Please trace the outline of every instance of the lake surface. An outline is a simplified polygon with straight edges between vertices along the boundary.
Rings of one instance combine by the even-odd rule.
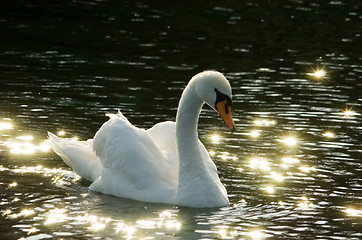
[[[362,63],[361,48],[362,10],[360,1],[305,1],[301,0],[279,1],[247,1],[162,3],[158,1],[132,1],[121,3],[114,1],[62,1],[44,4],[35,0],[4,1],[0,10],[0,239],[252,239],[362,239],[362,233]],[[205,106],[199,120],[199,137],[209,151],[218,168],[220,178],[227,188],[231,204],[227,207],[212,209],[192,209],[169,205],[146,203],[99,194],[88,190],[89,182],[79,178],[46,144],[47,130],[65,137],[76,137],[80,140],[91,138],[107,118],[105,113],[115,113],[120,109],[135,126],[149,128],[159,121],[175,120],[179,97],[188,80],[197,73],[207,69],[215,69],[225,74],[233,88],[233,115],[238,128],[237,133],[230,133],[214,111]]]

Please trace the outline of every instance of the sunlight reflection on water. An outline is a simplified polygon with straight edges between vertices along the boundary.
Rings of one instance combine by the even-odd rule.
[[[75,214],[70,209],[49,204],[33,208],[8,208],[1,211],[4,217],[10,219],[33,219],[41,222],[45,225],[69,224],[75,226],[83,226],[84,231],[91,233],[97,233],[111,230],[116,235],[120,235],[128,239],[146,237],[143,231],[156,231],[168,231],[177,232],[182,230],[182,223],[177,219],[178,215],[174,210],[161,212],[158,217],[138,219],[131,222],[109,217],[102,217],[85,213]],[[232,161],[238,164],[238,171],[248,174],[255,173],[267,180],[259,180],[259,189],[265,196],[276,197],[284,195],[283,191],[287,190],[285,186],[300,178],[298,173],[310,174],[319,170],[315,167],[308,165],[297,157],[286,153],[294,148],[303,146],[303,142],[294,135],[287,134],[282,137],[274,136],[274,139],[287,147],[284,151],[280,148],[281,154],[274,159],[255,155],[246,160],[237,153],[229,152],[220,147],[227,139],[222,138],[220,134],[212,133],[208,141],[216,147],[209,151],[211,157],[224,161]],[[50,168],[39,166],[23,166],[12,168],[1,166],[1,171],[8,171],[18,174],[37,174],[52,178],[52,183],[58,186],[66,185],[70,186],[81,179],[71,171],[58,168]],[[14,131],[15,138],[11,134],[6,136],[15,140],[3,141],[8,148],[9,152],[16,155],[46,154],[49,150],[46,139],[40,140],[32,135],[23,135],[17,136]],[[217,235],[222,239],[232,239],[242,237],[253,239],[264,239],[270,236],[258,227],[241,229],[217,224],[214,231],[195,230],[195,232],[213,236]],[[319,207],[313,201],[305,196],[295,199],[294,207],[295,211],[314,211]],[[275,120],[263,119],[253,120],[252,125],[263,128],[278,127]],[[41,231],[37,225],[18,225],[13,226],[29,235],[34,235]],[[346,216],[355,217],[361,216],[361,211],[352,207],[340,207]],[[320,136],[330,139],[336,138],[335,134],[331,131],[320,132]],[[253,139],[265,137],[260,135],[261,130],[257,129],[248,133]],[[75,233],[64,231],[52,234],[56,236],[73,236]],[[278,206],[289,208],[291,202],[277,201]],[[10,182],[7,187],[15,189],[22,186],[17,182]],[[4,125],[3,130],[14,130],[14,125]],[[21,196],[13,198],[11,202],[15,203],[23,200]],[[244,199],[239,201],[242,207],[248,206],[248,202]],[[61,129],[57,135],[62,136],[70,134]],[[250,166],[245,173],[244,165]],[[239,210],[239,205],[235,203],[234,208]],[[348,117],[356,116],[358,114],[354,113]],[[73,137],[74,141],[78,141],[78,137]],[[2,202],[3,206],[10,204]],[[245,160],[248,164],[242,164]],[[84,197],[88,197],[87,193]]]
[[[67,207],[63,208],[53,208],[53,205],[45,204],[43,207],[39,207],[23,209],[18,213],[8,209],[1,211],[3,216],[9,219],[15,219],[20,218],[24,220],[27,219],[34,219],[42,221],[44,225],[52,226],[58,228],[62,225],[66,225],[69,224],[74,227],[78,226],[90,231],[91,232],[113,231],[113,235],[119,235],[129,239],[142,237],[143,233],[139,230],[166,230],[170,232],[176,232],[181,230],[182,224],[177,219],[177,213],[173,210],[165,210],[159,213],[158,217],[151,219],[140,219],[127,223],[125,221],[107,217],[102,217],[85,213],[78,214]],[[31,225],[18,225],[13,226],[29,234],[29,235],[40,230]],[[64,232],[64,235],[72,235],[74,234]]]
[[[3,121],[5,122],[0,122],[0,131],[2,130],[6,130],[6,129],[10,130],[8,129],[13,129],[13,124],[11,122]]]
[[[4,239],[96,238],[175,239],[357,239],[361,239],[361,140],[361,118],[360,77],[362,70],[356,44],[360,37],[358,21],[361,17],[353,4],[337,1],[325,1],[310,3],[300,1],[278,2],[265,6],[257,2],[237,3],[243,8],[210,4],[205,10],[179,6],[162,9],[152,8],[153,4],[129,3],[114,5],[106,1],[73,1],[66,12],[60,5],[49,7],[20,1],[26,15],[13,9],[3,12],[1,23],[7,32],[2,41],[12,40],[10,44],[2,44],[1,61],[2,75],[0,133],[0,185],[3,189],[0,201]],[[116,112],[119,107],[137,126],[148,128],[159,121],[174,120],[179,97],[187,79],[197,72],[206,69],[217,69],[225,73],[233,86],[233,115],[239,131],[231,135],[225,130],[213,111],[206,107],[200,116],[199,136],[217,166],[221,180],[227,188],[231,204],[227,207],[216,209],[188,209],[160,204],[141,203],[94,193],[88,190],[89,183],[81,179],[50,151],[45,132],[50,131],[77,141],[90,138],[105,120],[104,112]],[[226,31],[220,35],[210,27],[210,21],[216,27]],[[192,20],[193,24],[180,24],[180,19]],[[330,22],[334,23],[332,28],[318,28]],[[30,14],[33,10],[40,15],[49,14],[41,17]],[[74,24],[75,14],[79,23]],[[39,36],[32,35],[41,31]],[[26,45],[23,39],[29,39]]]

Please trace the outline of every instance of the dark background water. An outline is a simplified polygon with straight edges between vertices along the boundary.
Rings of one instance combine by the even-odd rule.
[[[361,54],[362,10],[360,1],[222,1],[174,2],[152,1],[33,1],[3,1],[0,10],[0,118],[13,123],[13,129],[0,130],[0,172],[1,206],[0,228],[2,239],[34,238],[119,238],[128,234],[115,231],[115,224],[120,221],[136,228],[135,236],[162,239],[184,238],[257,239],[251,232],[257,228],[266,239],[362,239],[361,124],[362,59]],[[69,169],[54,153],[12,154],[8,141],[17,141],[18,136],[32,134],[34,144],[40,144],[46,137],[46,131],[66,130],[67,137],[78,136],[81,140],[90,139],[106,119],[105,113],[120,110],[138,127],[149,128],[159,121],[174,120],[180,95],[188,80],[197,73],[207,69],[215,69],[225,74],[233,86],[233,113],[239,132],[230,134],[213,111],[206,107],[200,116],[199,135],[208,150],[215,152],[213,158],[219,170],[219,174],[228,191],[231,202],[230,207],[210,210],[179,208],[175,206],[143,203],[96,194],[87,190],[89,183],[74,178]],[[95,216],[106,225],[103,230],[94,231],[91,221],[81,221],[77,217],[85,214]],[[46,219],[55,208],[62,209],[67,214],[57,224],[46,224]],[[161,214],[165,209],[171,213],[167,220],[181,222],[181,229],[167,228]],[[299,139],[296,147],[285,147],[279,140],[290,133]],[[252,157],[259,157],[268,162],[269,169],[260,169],[249,162]],[[282,160],[286,155],[300,160],[298,164],[283,168]],[[277,123],[272,126],[257,126],[254,119],[273,120]],[[326,71],[326,76],[319,79],[309,74],[320,67]],[[274,171],[284,175],[284,182],[275,182],[269,175]],[[139,223],[139,219],[150,219],[158,224],[146,227]],[[210,141],[210,136],[217,131],[221,137],[219,145]],[[261,134],[258,138],[250,138],[250,130],[259,130]],[[336,136],[330,139],[322,134],[331,130]],[[270,185],[274,187],[275,193],[266,193],[265,188]],[[342,112],[346,109],[353,109],[353,115],[347,116]],[[23,213],[23,209],[31,209],[35,212]],[[306,166],[315,168],[308,172]]]

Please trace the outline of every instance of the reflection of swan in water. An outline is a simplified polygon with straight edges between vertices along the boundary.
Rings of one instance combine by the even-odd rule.
[[[198,139],[197,128],[199,115],[204,102],[219,112],[224,122],[231,131],[235,130],[235,125],[231,116],[231,88],[229,83],[221,73],[213,71],[206,71],[196,75],[192,78],[183,92],[177,112],[176,122],[167,121],[159,123],[147,130],[141,129],[132,125],[122,113],[114,114],[109,114],[110,119],[99,129],[94,138],[87,141],[74,141],[64,138],[59,138],[53,134],[49,133],[53,150],[76,172],[82,177],[92,182],[89,189],[103,193],[143,201],[174,204],[192,207],[216,207],[228,205],[227,193],[218,176],[216,167],[204,146]]]

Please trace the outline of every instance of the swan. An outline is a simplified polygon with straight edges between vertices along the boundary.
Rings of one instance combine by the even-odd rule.
[[[197,128],[199,116],[204,102],[219,113],[223,121],[230,131],[235,131],[236,127],[231,114],[231,87],[224,75],[216,71],[205,71],[193,76],[185,88],[180,99],[175,122],[169,121],[159,123],[147,130],[136,127],[130,123],[120,111],[116,114],[107,114],[109,120],[102,125],[93,138],[86,141],[75,141],[69,138],[61,138],[49,132],[48,133],[52,149],[69,166],[81,177],[91,182],[89,189],[95,191],[115,196],[148,202],[171,204],[196,208],[207,208],[227,206],[229,202],[226,189],[221,182],[218,175],[216,166],[198,137]]]

